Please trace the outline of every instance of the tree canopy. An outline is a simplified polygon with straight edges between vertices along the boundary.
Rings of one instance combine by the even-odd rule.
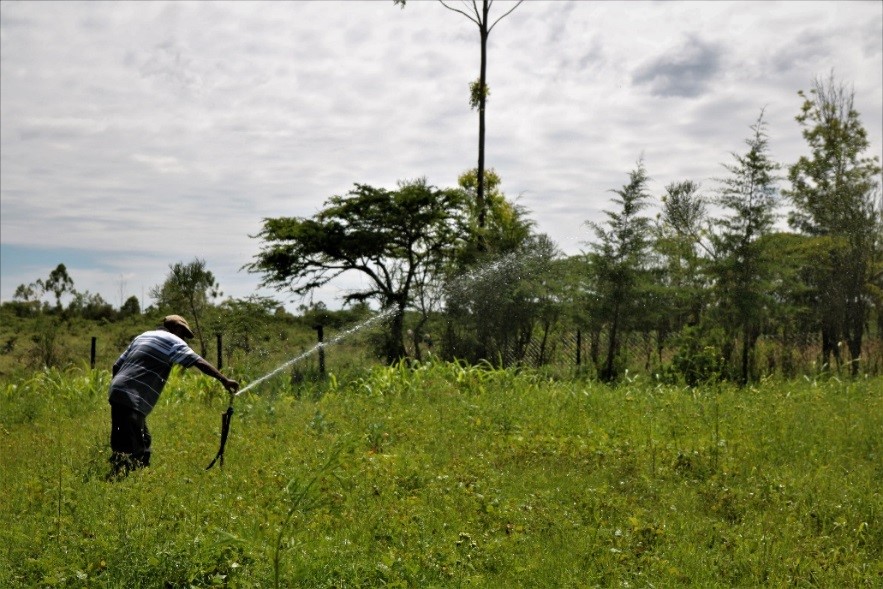
[[[365,287],[351,291],[343,297],[346,303],[373,301],[396,310],[384,351],[389,362],[403,356],[402,334],[404,310],[412,303],[412,291],[436,277],[468,237],[468,213],[461,190],[444,190],[428,185],[424,179],[400,183],[394,191],[358,183],[347,195],[334,196],[327,200],[323,209],[312,218],[286,217],[264,219],[263,227],[257,236],[263,243],[261,251],[246,269],[263,275],[262,285],[304,296],[346,272],[358,272],[368,279]]]

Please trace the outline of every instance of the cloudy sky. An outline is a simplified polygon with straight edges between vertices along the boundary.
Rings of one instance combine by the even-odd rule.
[[[203,258],[228,297],[256,294],[259,277],[239,270],[260,250],[255,235],[265,217],[314,215],[331,195],[345,194],[356,182],[391,188],[400,180],[424,177],[439,188],[455,185],[458,174],[476,165],[477,115],[468,105],[468,83],[478,76],[479,40],[476,25],[435,2],[410,1],[403,11],[389,0],[293,2],[4,2],[0,3],[0,155],[0,300],[9,301],[18,285],[46,277],[58,263],[65,263],[78,291],[96,292],[116,307],[132,294],[150,304],[149,288],[162,282],[172,263]],[[883,156],[883,4],[879,2],[651,2],[527,1],[498,25],[490,36],[487,162],[501,175],[504,193],[531,211],[531,219],[567,253],[578,253],[592,237],[584,222],[596,220],[642,156],[657,196],[669,182],[693,178],[710,191],[734,152],[742,152],[750,126],[765,107],[772,157],[786,165],[807,151],[795,117],[802,103],[796,92],[831,74],[854,87],[857,106],[872,143],[870,155]],[[357,280],[352,277],[316,295],[333,307]],[[513,3],[497,0],[491,16],[503,14]]]

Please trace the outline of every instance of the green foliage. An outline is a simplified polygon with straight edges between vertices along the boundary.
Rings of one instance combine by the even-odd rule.
[[[702,255],[703,241],[708,234],[709,221],[705,199],[697,183],[689,181],[668,184],[662,199],[662,210],[655,229],[653,247],[658,258],[654,264],[656,289],[655,298],[660,304],[656,311],[660,316],[659,326],[666,332],[678,332],[685,324],[698,322],[707,303],[708,280],[706,274],[707,260]]]
[[[68,314],[92,320],[111,320],[115,318],[116,314],[112,306],[108,303],[98,294],[93,294],[88,291],[74,293],[73,299],[68,306],[67,311]],[[124,312],[121,311],[120,315],[124,317]],[[137,298],[134,298],[137,305]]]
[[[721,180],[717,201],[726,214],[715,222],[717,229],[712,235],[714,258],[709,267],[714,286],[716,303],[711,312],[713,319],[724,331],[729,339],[726,348],[733,348],[739,340],[741,345],[739,380],[744,384],[751,379],[751,355],[774,305],[770,285],[777,260],[775,254],[764,247],[769,243],[762,238],[772,232],[778,200],[775,172],[780,167],[769,158],[765,120],[762,111],[751,129],[753,133],[746,141],[749,150],[743,155],[733,154],[736,163],[724,166],[730,174]]]
[[[677,382],[683,382],[689,386],[694,387],[715,382],[722,379],[726,374],[726,366],[721,350],[722,346],[723,334],[718,330],[709,331],[701,326],[687,326],[676,337],[674,343],[676,350],[667,373],[675,375]]]
[[[95,371],[72,367],[63,370],[55,368],[46,368],[25,379],[5,384],[0,391],[0,428],[5,429],[21,424],[30,424],[44,420],[50,415],[62,415],[74,418],[92,410],[93,402],[97,399],[105,400],[110,381],[108,372],[102,371]]]
[[[37,325],[37,329],[30,338],[33,344],[31,362],[32,366],[49,368],[53,367],[60,363],[61,350],[58,344],[58,336],[61,322],[57,318],[47,317],[41,317]]]
[[[120,309],[120,317],[128,317],[140,314],[141,312],[140,304],[138,298],[135,296],[131,296],[126,299]]]
[[[802,156],[789,169],[789,179],[793,186],[787,193],[796,207],[790,219],[793,226],[808,234],[844,234],[867,228],[869,209],[873,204],[869,199],[877,188],[880,165],[876,156],[865,157],[861,155],[870,147],[866,132],[854,107],[854,92],[848,89],[845,84],[836,80],[832,72],[828,80],[816,79],[808,95],[800,90],[799,95],[804,101],[796,120],[804,127],[803,135],[811,151],[811,156]]]
[[[380,367],[351,378],[330,379],[320,396],[246,395],[238,399],[224,470],[202,470],[216,446],[217,415],[225,403],[223,395],[205,396],[199,376],[175,372],[149,421],[154,435],[154,464],[116,483],[105,482],[108,421],[105,372],[45,372],[2,392],[1,420],[39,397],[44,405],[33,418],[0,422],[0,470],[4,501],[0,505],[0,585],[7,587],[197,587],[504,586],[792,586],[859,587],[877,584],[883,552],[883,502],[879,493],[883,391],[880,380],[765,382],[754,387],[702,386],[690,390],[633,379],[614,387],[578,381],[551,381],[535,373],[444,363]]]
[[[207,336],[202,328],[205,316],[213,301],[221,296],[220,288],[213,275],[207,268],[205,261],[197,258],[187,264],[180,262],[170,265],[170,271],[162,285],[158,285],[151,289],[151,294],[156,300],[156,307],[165,314],[176,314],[185,315],[193,324],[193,330],[200,343],[200,354],[205,355],[208,348]]]
[[[493,169],[485,171],[483,207],[480,212],[477,195],[478,185],[478,169],[472,169],[458,176],[458,186],[463,191],[462,196],[468,207],[469,240],[464,243],[461,251],[457,252],[456,259],[459,266],[468,266],[483,263],[490,257],[505,255],[523,247],[533,234],[534,222],[529,219],[527,210],[508,199],[500,188],[502,180]],[[478,221],[482,210],[486,216],[483,225]]]
[[[72,278],[70,277],[64,264],[59,264],[49,275],[47,279],[43,284],[43,290],[50,292],[55,296],[56,302],[56,308],[61,308],[61,298],[65,293],[74,292],[74,284]]]
[[[18,285],[14,294],[13,300],[0,305],[0,310],[10,310],[19,318],[34,317],[42,314],[52,315],[66,319],[79,318],[90,320],[112,321],[132,315],[134,303],[134,314],[141,312],[137,297],[130,297],[118,312],[98,294],[94,294],[87,291],[80,292],[75,289],[73,280],[68,273],[65,264],[59,264],[46,279],[37,279],[34,283]],[[53,307],[40,299],[49,292],[55,296],[55,306]],[[60,301],[64,295],[70,295],[70,301],[65,309]]]
[[[469,101],[471,109],[477,109],[486,103],[487,99],[490,95],[490,91],[487,85],[482,86],[480,79],[477,79],[469,84],[470,96]]]
[[[723,165],[730,175],[719,180],[720,187],[716,202],[727,210],[729,214],[717,220],[716,224],[723,229],[718,235],[719,245],[727,253],[734,251],[769,231],[775,223],[778,201],[777,178],[775,174],[780,166],[770,159],[766,125],[762,111],[751,128],[752,134],[745,142],[749,149],[743,154],[732,154],[735,163]]]
[[[401,299],[399,281],[410,278],[425,266],[431,268],[442,252],[455,245],[462,236],[462,227],[457,224],[463,204],[455,192],[441,191],[419,180],[399,185],[399,190],[393,191],[358,184],[347,196],[335,196],[326,201],[326,207],[312,219],[290,218],[266,219],[259,237],[264,243],[262,251],[248,269],[263,274],[263,285],[290,289],[297,294],[306,294],[323,285],[343,272],[351,270],[361,271],[370,279],[370,286],[349,296],[347,301],[378,300],[384,305]],[[409,257],[416,260],[396,273],[396,264],[409,261]]]
[[[866,132],[854,107],[854,92],[836,81],[832,72],[828,80],[817,79],[809,95],[799,92],[804,102],[797,120],[804,128],[803,135],[811,151],[811,156],[802,156],[788,169],[792,188],[786,192],[795,206],[789,220],[792,226],[810,236],[829,238],[832,246],[827,253],[832,272],[815,274],[812,286],[819,298],[818,317],[823,334],[826,362],[833,354],[839,362],[838,342],[845,341],[849,349],[853,374],[858,374],[862,343],[874,294],[879,286],[879,265],[883,256],[880,236],[883,232],[883,203],[878,202],[880,165],[877,156],[867,157],[862,154],[870,147]]]
[[[27,285],[23,284],[18,286],[14,294],[14,300],[20,303],[20,308],[23,312],[28,306],[38,311],[40,298],[45,294],[50,293],[54,295],[56,303],[55,311],[62,311],[61,297],[66,294],[76,294],[73,280],[68,273],[65,264],[59,263],[46,279],[38,279],[34,282]],[[28,303],[36,303],[33,307]]]
[[[539,329],[548,329],[559,313],[554,301],[561,265],[556,263],[560,253],[549,236],[533,233],[533,223],[529,220],[525,209],[509,201],[500,189],[501,178],[491,169],[485,175],[487,217],[484,227],[479,227],[476,199],[478,173],[474,168],[459,176],[458,183],[469,206],[470,233],[474,238],[465,243],[452,262],[454,270],[443,285],[444,315],[442,354],[449,359],[457,358],[475,362],[487,361],[499,366],[520,362],[527,346]]]

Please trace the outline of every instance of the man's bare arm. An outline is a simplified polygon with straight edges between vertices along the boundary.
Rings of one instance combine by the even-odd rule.
[[[234,394],[239,388],[239,383],[226,377],[216,368],[205,360],[201,358],[193,365],[205,374],[219,380],[228,391]]]

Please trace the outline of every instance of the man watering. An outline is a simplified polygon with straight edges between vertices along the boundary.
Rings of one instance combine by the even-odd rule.
[[[143,333],[136,337],[113,365],[109,397],[111,408],[111,456],[112,476],[128,474],[129,470],[150,465],[151,437],[146,424],[146,418],[152,410],[158,399],[174,364],[185,367],[196,366],[202,373],[217,379],[232,394],[239,390],[239,383],[226,377],[217,369],[192,350],[185,341],[195,336],[185,319],[178,315],[170,315],[164,318],[161,328]]]

